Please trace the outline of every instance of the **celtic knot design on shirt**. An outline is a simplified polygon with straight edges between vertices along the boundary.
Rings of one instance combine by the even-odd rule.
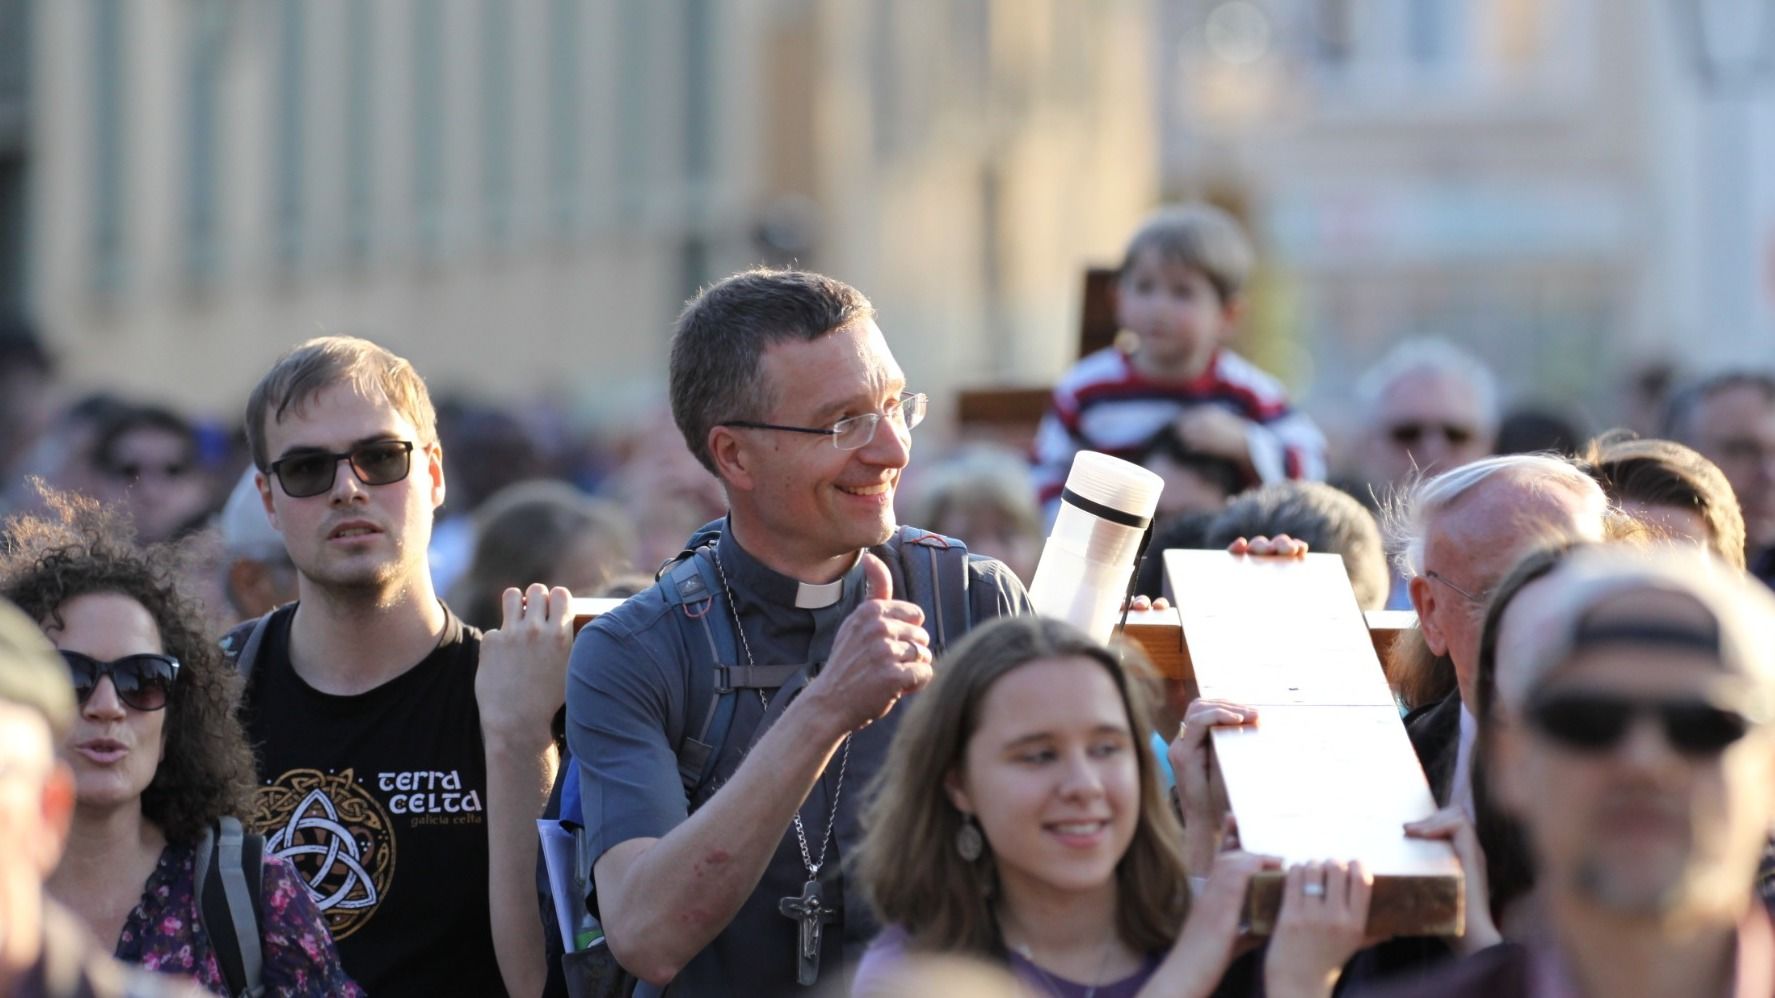
[[[379,802],[356,783],[352,769],[331,775],[310,768],[286,771],[276,781],[257,790],[253,824],[267,836],[266,849],[294,865],[324,916],[335,939],[345,938],[366,923],[385,896],[395,868],[395,843],[388,816]]]

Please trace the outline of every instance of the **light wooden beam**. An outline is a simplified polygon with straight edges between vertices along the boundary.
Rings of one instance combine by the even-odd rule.
[[[1323,859],[1358,860],[1376,877],[1368,929],[1372,935],[1443,935],[1459,933],[1463,920],[1463,880],[1459,863],[1449,845],[1404,837],[1402,824],[1431,815],[1437,809],[1376,654],[1375,630],[1360,612],[1337,555],[1309,555],[1303,560],[1253,558],[1220,551],[1165,551],[1167,577],[1176,598],[1193,680],[1201,695],[1255,706],[1260,716],[1255,726],[1215,728],[1211,737],[1243,848],[1294,863]],[[1254,882],[1248,915],[1254,931],[1268,931],[1279,905],[1282,877],[1271,873]]]

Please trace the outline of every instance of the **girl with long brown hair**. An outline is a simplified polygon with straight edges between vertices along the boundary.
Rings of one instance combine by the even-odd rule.
[[[970,956],[1006,965],[1033,994],[1115,996],[1214,994],[1241,945],[1238,922],[1248,880],[1274,861],[1238,852],[1223,853],[1193,899],[1181,849],[1181,830],[1164,797],[1145,733],[1150,730],[1146,704],[1111,652],[1065,623],[1031,616],[1006,619],[978,628],[938,664],[935,681],[908,706],[867,816],[868,833],[858,859],[859,879],[884,929],[862,960],[853,993],[867,995],[888,984],[907,958],[937,954]],[[1290,932],[1273,940],[1263,966],[1270,994],[1328,995],[1340,966],[1360,946],[1371,880],[1356,866],[1309,864],[1290,871],[1280,923]]]

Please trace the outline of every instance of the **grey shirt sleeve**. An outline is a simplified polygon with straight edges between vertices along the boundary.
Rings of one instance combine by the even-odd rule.
[[[675,748],[681,731],[684,707],[683,670],[670,654],[676,636],[666,620],[655,618],[652,627],[630,629],[631,614],[617,612],[596,620],[579,633],[570,658],[567,695],[567,739],[578,769],[584,823],[594,861],[615,845],[635,838],[660,838],[684,821],[688,814]]]

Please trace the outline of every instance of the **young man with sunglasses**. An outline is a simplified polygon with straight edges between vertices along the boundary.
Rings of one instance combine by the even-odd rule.
[[[687,445],[727,490],[729,515],[698,534],[685,558],[663,570],[660,583],[582,630],[574,647],[568,693],[569,744],[579,766],[587,851],[594,861],[591,904],[603,923],[611,954],[643,981],[638,994],[779,995],[818,987],[842,993],[842,977],[876,930],[865,901],[842,870],[860,839],[860,813],[899,716],[894,705],[930,680],[933,655],[975,623],[1028,608],[1022,586],[1002,563],[964,555],[957,542],[897,525],[892,502],[926,400],[910,392],[865,297],[840,281],[801,271],[753,271],[725,279],[689,302],[678,322],[671,353],[671,406]]]
[[[424,384],[408,362],[363,339],[327,337],[304,343],[280,359],[249,396],[246,424],[263,505],[297,569],[299,601],[240,627],[224,642],[249,677],[245,709],[262,779],[255,818],[272,848],[296,865],[326,915],[347,969],[372,994],[538,994],[546,971],[534,882],[537,819],[552,779],[551,717],[563,701],[564,667],[571,636],[565,589],[507,590],[504,627],[484,635],[462,624],[433,591],[427,557],[434,511],[445,499],[445,479],[434,411]]]
[[[1543,578],[1525,586],[1499,619],[1497,649],[1497,727],[1487,757],[1489,781],[1501,806],[1523,823],[1534,859],[1541,930],[1532,937],[1490,949],[1398,993],[1456,998],[1472,995],[1766,996],[1775,991],[1775,927],[1752,889],[1775,812],[1775,600],[1744,574],[1688,547],[1641,551],[1607,546],[1576,550]]]

